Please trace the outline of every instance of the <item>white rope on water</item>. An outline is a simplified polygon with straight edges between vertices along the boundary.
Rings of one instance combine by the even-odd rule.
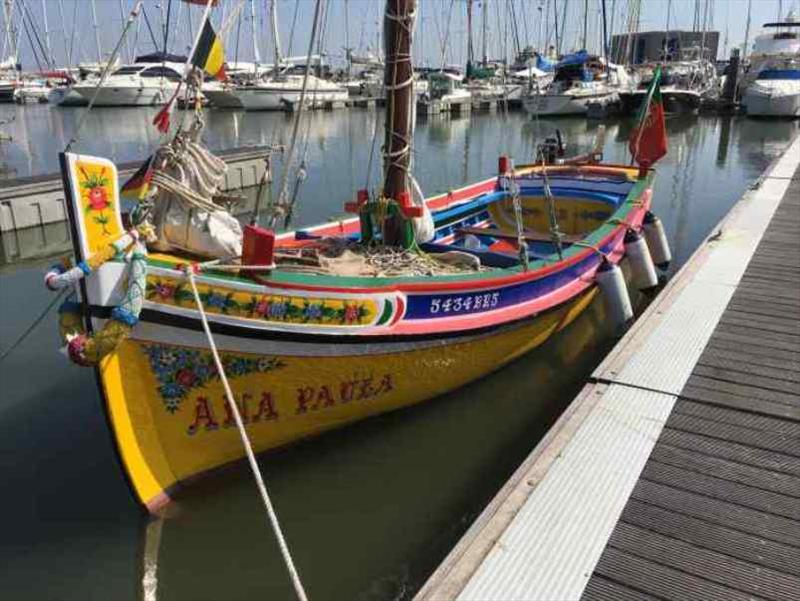
[[[195,301],[197,305],[201,320],[219,376],[225,390],[227,400],[233,414],[248,460],[274,532],[298,599],[304,601],[308,599],[286,542],[274,508],[269,495],[247,434],[236,402],[223,367],[206,315],[195,281],[195,274],[191,266],[186,271]]]

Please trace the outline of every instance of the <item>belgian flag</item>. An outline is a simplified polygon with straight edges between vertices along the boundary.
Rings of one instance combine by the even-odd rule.
[[[191,64],[219,80],[223,81],[227,79],[224,66],[225,61],[223,44],[214,31],[209,21],[206,19],[203,29],[196,47],[191,59]]]
[[[131,200],[140,200],[144,198],[148,191],[153,173],[152,163],[154,158],[152,154],[129,179],[125,183],[120,190],[120,195]]]

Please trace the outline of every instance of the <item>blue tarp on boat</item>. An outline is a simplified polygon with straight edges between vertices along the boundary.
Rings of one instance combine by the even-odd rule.
[[[581,51],[571,54],[563,56],[560,62],[555,66],[558,68],[564,67],[571,66],[581,65],[585,63],[589,60],[590,56],[586,50],[581,50]]]
[[[536,55],[536,68],[542,71],[549,72],[554,71],[555,67],[555,63],[542,57],[541,55]]]

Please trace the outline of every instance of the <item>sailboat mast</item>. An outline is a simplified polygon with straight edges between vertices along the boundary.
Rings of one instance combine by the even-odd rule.
[[[279,70],[282,61],[281,56],[280,42],[277,17],[277,0],[272,0],[270,10],[271,23],[274,46],[274,70]]]
[[[488,63],[487,48],[487,5],[490,0],[483,0],[481,7],[482,9],[482,58],[483,66],[486,67]]]
[[[260,56],[257,38],[255,6],[255,0],[250,0],[250,11],[251,29],[254,57],[254,74],[257,74],[258,68],[260,61]]]
[[[92,23],[94,31],[98,61],[98,67],[102,62],[102,52],[100,42],[99,32],[98,28],[96,11],[95,0],[91,0],[90,4],[91,8],[92,18]]]
[[[587,49],[588,22],[588,0],[584,0],[584,7],[583,26],[582,45],[582,49]]]
[[[66,63],[67,68],[71,67],[71,55],[68,38],[67,37],[66,23],[64,11],[63,0],[59,0],[58,5],[59,11],[59,15],[62,26],[61,30],[63,38],[64,51],[64,55]]]
[[[345,16],[345,50],[347,62],[347,70],[346,72],[348,81],[350,80],[352,68],[352,49],[350,48],[349,31],[350,26],[349,21],[349,4],[348,0],[344,0]]]
[[[50,42],[50,36],[47,15],[47,8],[45,0],[42,0],[41,5],[42,3],[44,43],[46,55],[46,63],[50,68],[54,68],[54,60]]]
[[[410,193],[408,171],[410,165],[413,106],[412,36],[417,0],[387,0],[384,18],[384,44],[385,66],[384,82],[387,96],[384,149],[384,196],[399,203]],[[403,218],[400,214],[388,219],[384,229],[384,242],[389,245],[400,245],[403,240]]]
[[[467,0],[467,74],[468,78],[472,76],[472,68],[474,57],[472,29],[472,12],[473,0]]]
[[[742,52],[741,60],[743,63],[746,57],[749,45],[749,37],[751,21],[752,0],[748,0],[748,5],[745,36]]]

